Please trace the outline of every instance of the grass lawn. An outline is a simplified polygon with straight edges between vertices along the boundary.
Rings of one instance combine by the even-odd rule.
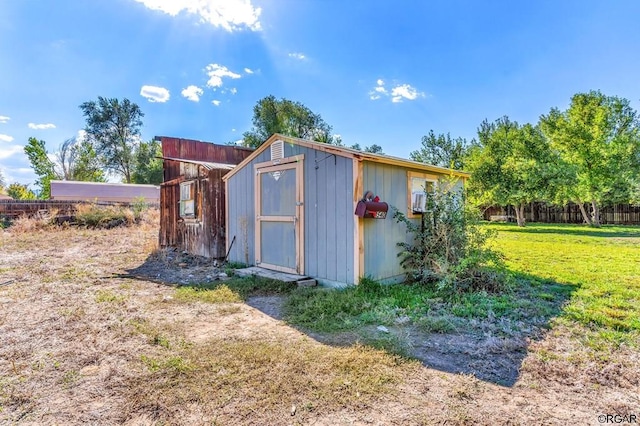
[[[571,320],[598,331],[601,337],[638,344],[637,338],[640,331],[640,227],[607,226],[597,229],[574,225],[529,224],[524,229],[511,225],[488,225],[499,232],[495,244],[505,255],[510,270],[536,277],[542,280],[552,280],[561,284],[575,287],[567,304],[562,309],[561,319]]]
[[[596,347],[624,344],[637,346],[640,334],[640,227],[621,227],[607,226],[597,229],[574,225],[529,224],[523,229],[511,224],[487,224],[487,228],[497,230],[497,237],[493,243],[504,255],[513,285],[513,291],[499,295],[482,293],[466,294],[444,299],[434,291],[410,285],[380,286],[365,280],[364,285],[340,291],[314,290],[295,291],[290,297],[285,307],[288,321],[312,330],[327,332],[353,330],[363,325],[372,324],[392,325],[410,322],[428,331],[439,332],[471,332],[486,328],[486,322],[498,324],[498,332],[508,335],[524,331],[528,328],[547,328],[557,321],[569,326],[576,325],[589,331],[589,344]]]

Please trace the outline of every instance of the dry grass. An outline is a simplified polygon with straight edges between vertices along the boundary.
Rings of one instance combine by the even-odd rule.
[[[195,345],[189,345],[178,351],[165,350],[160,355],[143,357],[144,371],[128,384],[126,412],[130,414],[128,420],[142,417],[159,423],[182,424],[186,423],[185,408],[195,404],[203,416],[213,419],[217,417],[225,423],[238,423],[250,421],[256,424],[272,424],[274,418],[283,419],[291,418],[292,406],[299,423],[315,412],[328,413],[339,411],[346,406],[366,410],[382,396],[392,391],[394,385],[401,381],[404,374],[416,366],[380,351],[358,346],[350,348],[329,348],[306,341],[288,342],[271,342],[260,340],[226,340],[216,339]]]
[[[605,364],[590,362],[591,351],[578,349],[587,343],[568,330],[566,334],[550,335],[536,343],[525,359],[523,372],[514,387],[501,387],[470,376],[443,372],[365,346],[333,346],[324,344],[243,303],[203,303],[199,296],[184,303],[172,303],[177,288],[120,277],[145,262],[157,262],[154,271],[168,271],[168,265],[150,257],[158,229],[143,224],[113,229],[61,229],[55,232],[16,233],[5,230],[0,248],[0,284],[10,280],[11,284],[0,286],[0,424],[41,425],[126,424],[253,425],[308,424],[331,425],[354,424],[542,424],[595,423],[600,413],[637,413],[639,408],[637,379],[638,351],[631,348],[616,352]],[[564,354],[584,354],[584,363],[567,362],[568,371],[560,371]],[[202,267],[194,265],[179,272],[187,275]],[[545,349],[551,361],[544,360]]]

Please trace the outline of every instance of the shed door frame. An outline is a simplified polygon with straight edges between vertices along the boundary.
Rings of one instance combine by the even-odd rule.
[[[303,173],[304,155],[297,155],[297,156],[285,158],[278,160],[255,164],[255,209],[256,213],[255,226],[255,257],[256,265],[281,272],[285,272],[304,275],[304,180]],[[282,171],[294,170],[296,178],[295,185],[295,216],[273,216],[261,215],[261,200],[262,194],[260,177],[262,173]],[[261,262],[262,253],[261,228],[262,222],[293,222],[295,235],[295,257],[296,267],[292,268]]]

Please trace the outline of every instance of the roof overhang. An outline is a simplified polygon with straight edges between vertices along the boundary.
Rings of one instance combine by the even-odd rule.
[[[209,170],[233,170],[236,166],[232,164],[221,163],[209,162],[195,160],[179,159],[181,158],[169,157],[162,156],[160,157],[155,157],[165,160],[175,161],[180,162],[200,165],[204,167]]]
[[[469,173],[410,160],[386,155],[369,153],[345,147],[303,139],[281,135],[276,133],[270,137],[248,157],[236,166],[236,168],[224,176],[222,180],[227,180],[264,151],[275,141],[280,140],[284,142],[302,146],[332,154],[363,161],[367,161],[398,166],[410,169],[436,173],[442,175],[448,175],[466,179],[470,177]]]

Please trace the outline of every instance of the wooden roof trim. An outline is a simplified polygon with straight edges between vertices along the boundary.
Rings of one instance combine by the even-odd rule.
[[[336,155],[348,158],[369,161],[384,164],[388,164],[421,171],[434,172],[443,175],[452,175],[465,179],[471,176],[469,173],[427,164],[392,156],[369,153],[363,152],[349,148],[343,147],[278,134],[274,134],[265,141],[265,142],[243,161],[237,165],[235,169],[231,171],[223,177],[223,180],[227,180],[255,158],[267,149],[274,141],[279,140]]]

